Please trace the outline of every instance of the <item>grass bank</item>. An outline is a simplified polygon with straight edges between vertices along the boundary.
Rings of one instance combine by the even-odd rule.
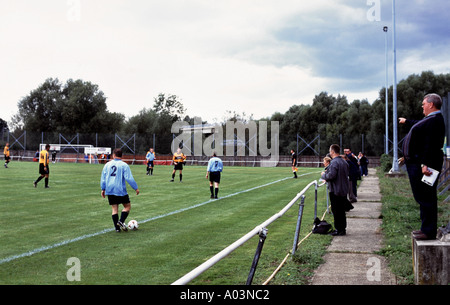
[[[380,188],[382,196],[382,212],[383,222],[382,227],[385,238],[385,245],[378,253],[388,258],[390,270],[397,276],[398,284],[406,285],[410,285],[414,283],[414,279],[412,259],[412,250],[411,231],[420,229],[421,223],[419,212],[419,207],[413,197],[411,189],[407,175],[401,178],[397,178],[385,177],[385,173],[378,167],[377,173],[380,183]],[[448,195],[448,193],[439,198],[438,211],[438,226],[446,225],[450,218],[450,208],[448,204],[443,202]]]

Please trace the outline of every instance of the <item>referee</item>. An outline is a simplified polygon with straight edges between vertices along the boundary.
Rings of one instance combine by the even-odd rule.
[[[292,165],[292,169],[294,176],[294,178],[297,178],[297,167],[298,157],[296,153],[295,153],[293,149],[291,149],[292,162],[291,167]]]
[[[209,176],[211,198],[213,199],[217,199],[218,198],[219,186],[221,175],[221,173],[223,169],[223,163],[221,159],[217,157],[216,153],[214,151],[212,158],[209,160],[207,169],[206,178],[207,180]]]

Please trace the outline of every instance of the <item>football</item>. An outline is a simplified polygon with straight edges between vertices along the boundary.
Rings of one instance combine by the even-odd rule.
[[[128,229],[133,230],[137,230],[139,226],[137,221],[135,220],[130,220],[128,223]]]

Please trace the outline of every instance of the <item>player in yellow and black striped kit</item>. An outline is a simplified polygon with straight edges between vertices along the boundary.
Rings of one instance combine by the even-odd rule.
[[[37,187],[37,183],[45,177],[45,188],[49,188],[48,184],[49,178],[49,155],[50,145],[46,143],[45,149],[40,152],[39,161],[39,173],[40,175],[37,180],[33,183],[34,187]]]
[[[174,167],[172,175],[172,180],[171,178],[170,182],[174,182],[174,178],[175,176],[176,170],[180,170],[179,171],[180,182],[182,182],[182,175],[183,165],[185,164],[186,156],[182,153],[180,148],[179,147],[176,153],[174,153],[172,161],[173,161]]]
[[[4,167],[7,168],[9,167],[7,166],[10,161],[10,156],[9,143],[6,143],[5,147],[4,148],[4,154],[5,162]]]

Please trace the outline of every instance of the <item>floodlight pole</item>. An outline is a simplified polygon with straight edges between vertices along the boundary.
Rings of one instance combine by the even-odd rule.
[[[388,119],[389,115],[388,106],[388,27],[384,25],[383,30],[386,34],[385,35],[385,71],[386,75],[385,76],[385,104],[386,102],[385,109],[385,154],[388,155],[389,151],[389,130]]]
[[[396,36],[395,13],[395,0],[393,0],[392,14],[393,16],[393,65],[394,69],[393,80],[393,172],[399,172],[399,168],[397,160],[398,160],[398,140],[397,123],[398,125],[397,116],[397,87],[396,64]]]

